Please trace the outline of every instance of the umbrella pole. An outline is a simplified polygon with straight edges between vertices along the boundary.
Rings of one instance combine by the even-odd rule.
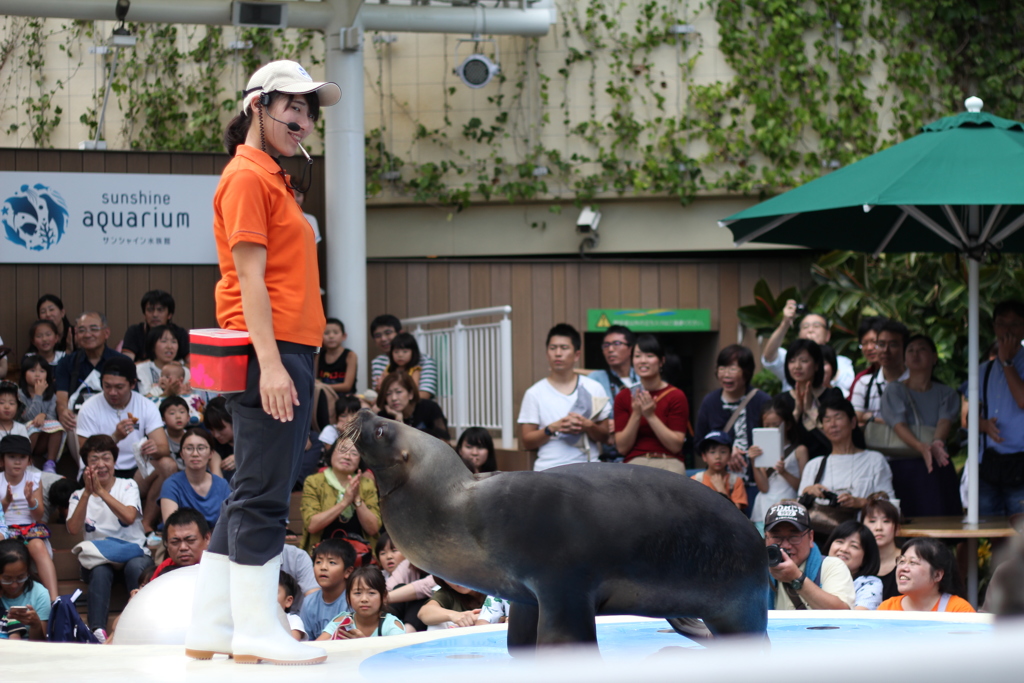
[[[978,375],[979,355],[979,261],[968,256],[969,321],[968,354],[969,375],[968,380],[968,456],[966,465],[968,476],[968,508],[966,521],[968,525],[976,525],[979,520],[979,391]],[[977,605],[978,595],[978,579],[977,538],[968,540],[967,578],[968,598],[972,605]]]

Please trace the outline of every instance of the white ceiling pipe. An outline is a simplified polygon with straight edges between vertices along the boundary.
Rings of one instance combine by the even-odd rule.
[[[504,35],[543,36],[548,33],[550,25],[557,21],[553,2],[546,0],[524,10],[516,8],[488,8],[481,5],[452,7],[424,6],[403,6],[364,3],[358,14],[364,29],[378,31]]]
[[[486,8],[481,5],[452,7],[364,4],[359,12],[364,30],[408,32],[540,36],[546,35],[551,24],[556,23],[553,0],[540,0],[527,9],[511,7]],[[214,25],[232,25],[232,0],[133,0],[127,18],[130,22]],[[41,18],[55,18],[114,21],[114,0],[0,0],[0,14]],[[289,28],[326,30],[334,15],[333,2],[287,2]]]
[[[126,21],[145,23],[171,23],[227,26],[232,25],[232,0],[132,0]],[[54,18],[115,21],[115,0],[0,0],[0,14],[41,18]],[[327,28],[334,13],[334,7],[326,2],[287,2],[288,25],[293,28],[322,30]]]

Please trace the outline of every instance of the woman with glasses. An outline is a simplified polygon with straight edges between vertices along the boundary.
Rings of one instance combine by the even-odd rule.
[[[829,492],[837,494],[839,506],[862,509],[869,502],[868,498],[872,493],[885,492],[890,498],[894,497],[891,473],[885,457],[878,452],[864,449],[862,436],[856,422],[855,411],[848,400],[837,398],[823,404],[820,419],[821,428],[831,445],[831,452],[827,455],[813,458],[804,469],[798,490],[802,494],[813,494],[819,503],[826,504],[830,501],[824,496]]]
[[[80,449],[81,458],[86,465],[82,479],[84,486],[71,496],[66,525],[68,532],[73,535],[84,534],[84,541],[115,539],[124,543],[117,543],[118,560],[116,565],[106,562],[82,569],[82,579],[89,585],[87,625],[101,642],[105,641],[109,612],[110,592],[116,575],[123,575],[124,582],[129,592],[139,588],[140,577],[154,566],[145,542],[146,538],[142,525],[142,504],[138,485],[134,479],[115,477],[115,463],[118,447],[112,436],[97,434],[86,439]]]
[[[213,529],[220,515],[222,504],[230,494],[230,486],[226,480],[210,472],[209,466],[214,450],[214,439],[205,429],[195,427],[185,430],[182,436],[179,456],[185,466],[185,470],[174,474],[165,481],[160,492],[160,503],[162,518],[165,522],[178,508],[191,508],[200,512]]]
[[[329,467],[306,478],[303,487],[301,510],[303,521],[303,532],[300,547],[309,552],[324,539],[354,537],[367,543],[371,548],[375,546],[382,524],[378,493],[374,479],[364,466],[351,438],[343,435],[329,449]]]
[[[947,546],[939,540],[928,538],[913,538],[903,546],[902,553],[896,564],[896,580],[900,595],[887,599],[877,608],[881,611],[976,612],[971,604],[956,594],[962,592],[953,555]]]

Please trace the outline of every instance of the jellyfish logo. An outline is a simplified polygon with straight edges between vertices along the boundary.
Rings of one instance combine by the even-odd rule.
[[[0,222],[3,226],[7,240],[21,246],[34,251],[48,250],[59,242],[64,235],[67,227],[69,212],[64,199],[54,190],[45,185],[38,183],[34,185],[22,185],[19,191],[5,201],[0,209]]]

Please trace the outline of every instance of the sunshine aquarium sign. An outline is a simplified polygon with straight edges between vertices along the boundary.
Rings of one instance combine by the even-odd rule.
[[[216,264],[217,256],[213,233],[213,198],[220,176],[202,175],[0,172],[0,263],[39,264],[76,263],[107,264]]]

